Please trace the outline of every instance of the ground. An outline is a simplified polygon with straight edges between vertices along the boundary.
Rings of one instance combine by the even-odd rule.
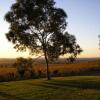
[[[100,100],[100,76],[73,76],[71,77],[66,77],[52,78],[52,80],[48,81],[45,79],[40,79],[28,80],[20,81],[8,82],[4,82],[0,83],[0,100]]]

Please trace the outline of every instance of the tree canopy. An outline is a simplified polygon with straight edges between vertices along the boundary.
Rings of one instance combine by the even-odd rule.
[[[69,53],[75,56],[81,52],[82,51],[80,47],[76,42],[76,40],[74,36],[65,31],[66,29],[67,23],[66,21],[67,15],[63,9],[59,8],[56,7],[55,4],[54,0],[16,0],[16,3],[12,4],[10,11],[7,12],[5,16],[6,21],[9,22],[10,26],[9,31],[6,35],[7,39],[13,43],[15,48],[18,50],[23,51],[27,49],[27,48],[29,49],[31,54],[36,53],[42,53],[44,54],[47,66],[47,74],[49,80],[49,76],[48,61],[51,60],[56,59],[61,55],[63,55]]]

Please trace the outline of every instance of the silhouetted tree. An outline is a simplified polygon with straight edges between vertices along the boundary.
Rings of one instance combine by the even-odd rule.
[[[76,59],[75,57],[71,56],[68,58],[67,59],[67,63],[74,63]]]
[[[29,72],[31,76],[31,78],[35,77],[35,74],[33,68],[34,63],[33,65],[34,62],[32,58],[28,58],[27,61],[27,69]]]
[[[15,64],[14,64],[17,68],[17,70],[20,75],[21,79],[25,78],[24,77],[24,75],[25,71],[29,71],[31,74],[32,76],[33,72],[32,70],[33,64],[33,60],[30,58],[28,59],[20,57],[21,58],[17,58]]]
[[[23,51],[27,49],[27,47],[30,51],[30,53],[43,53],[44,55],[47,67],[47,77],[49,81],[50,79],[50,74],[48,64],[50,59],[56,59],[61,55],[65,54],[66,53],[72,53],[74,48],[74,45],[76,45],[76,42],[73,37],[75,36],[70,35],[66,32],[65,31],[67,25],[66,20],[67,16],[63,9],[55,7],[55,3],[54,0],[16,0],[16,3],[12,4],[10,11],[5,15],[5,17],[6,21],[10,23],[10,28],[9,32],[6,35],[8,40],[15,44],[14,48],[15,48],[18,50]]]

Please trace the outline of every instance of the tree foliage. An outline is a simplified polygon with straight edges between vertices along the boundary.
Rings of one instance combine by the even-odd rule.
[[[21,58],[17,58],[15,63],[13,64],[16,66],[17,70],[20,75],[21,79],[25,78],[24,77],[25,71],[29,71],[32,76],[33,72],[33,68],[32,70],[33,64],[33,60],[30,58],[26,59],[26,58],[19,57]]]
[[[74,36],[69,34],[68,32],[65,32],[67,24],[66,20],[67,16],[67,15],[63,9],[59,8],[56,7],[55,4],[54,0],[16,0],[16,3],[12,4],[10,11],[6,13],[5,18],[8,23],[9,21],[10,26],[10,30],[9,31],[6,35],[7,39],[13,43],[14,44],[15,44],[14,48],[15,48],[18,50],[23,51],[27,49],[27,47],[30,51],[30,53],[42,53],[44,54],[47,66],[47,73],[48,79],[50,79],[49,74],[48,61],[51,60],[57,59],[60,55],[63,55],[69,53],[74,54],[75,56],[81,52],[82,51],[80,47],[76,42],[76,40]]]

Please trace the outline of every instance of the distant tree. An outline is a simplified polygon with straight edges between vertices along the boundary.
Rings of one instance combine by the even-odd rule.
[[[69,56],[71,57],[67,58],[67,63],[74,63],[76,60],[77,59],[73,56]]]
[[[33,75],[35,75],[34,72],[33,68],[34,64],[34,62],[32,58],[28,58],[27,61],[27,72],[28,70],[31,76],[31,78],[36,76]]]
[[[14,48],[18,49],[16,50],[24,51],[28,48],[31,54],[38,53],[43,53],[45,58],[47,69],[47,77],[49,81],[50,79],[50,73],[48,64],[50,60],[52,60],[56,59],[61,55],[63,55],[67,53],[73,53],[75,48],[73,47],[76,46],[76,40],[73,39],[75,39],[74,36],[68,34],[68,32],[65,32],[66,27],[67,25],[66,20],[67,16],[63,9],[55,7],[55,3],[54,0],[16,0],[16,3],[12,4],[10,11],[6,13],[5,17],[6,21],[10,23],[10,29],[8,33],[6,35],[7,39],[13,43],[14,44],[15,44]],[[79,46],[79,48],[81,52],[81,48]]]
[[[32,75],[33,70],[32,72],[33,62],[34,61],[30,58],[28,59],[20,57],[21,58],[17,58],[15,64],[14,65],[16,66],[17,70],[20,75],[21,79],[25,79],[24,78],[25,71],[29,71]]]

